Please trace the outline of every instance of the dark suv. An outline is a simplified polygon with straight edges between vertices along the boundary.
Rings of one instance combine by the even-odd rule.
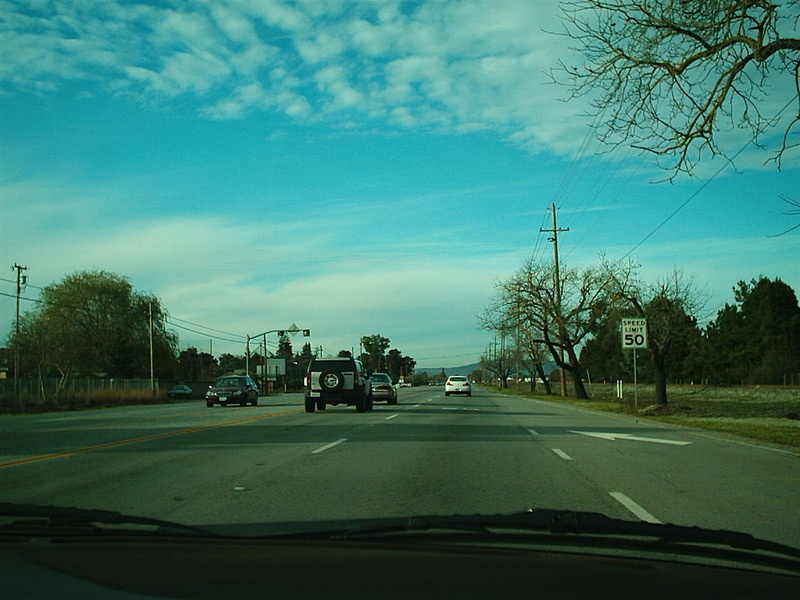
[[[351,357],[338,357],[336,358],[314,358],[309,364],[305,379],[305,410],[310,413],[319,410],[325,410],[327,405],[336,405],[340,404],[355,405],[357,412],[364,412],[372,409],[372,387],[363,364],[358,360]]]

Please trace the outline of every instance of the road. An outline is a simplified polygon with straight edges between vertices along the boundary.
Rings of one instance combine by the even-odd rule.
[[[384,516],[515,511],[535,507],[598,511],[610,516],[739,530],[800,547],[800,456],[780,448],[720,434],[645,421],[545,401],[504,396],[487,389],[477,389],[473,397],[444,396],[442,387],[401,389],[398,406],[376,405],[373,412],[360,414],[351,407],[330,407],[324,412],[305,414],[299,393],[261,399],[259,407],[205,407],[203,401],[65,413],[0,417],[0,500],[102,508],[196,524],[251,523]]]

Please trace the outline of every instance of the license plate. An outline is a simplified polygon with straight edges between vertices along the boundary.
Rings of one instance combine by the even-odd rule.
[[[319,397],[322,395],[318,392],[312,392],[314,391],[310,392],[310,397],[315,398]]]

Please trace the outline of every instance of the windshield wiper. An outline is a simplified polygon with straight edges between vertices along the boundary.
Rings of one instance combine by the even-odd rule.
[[[800,573],[800,549],[737,531],[708,529],[700,527],[632,521],[608,517],[602,513],[540,509],[532,509],[523,512],[504,514],[477,514],[442,516],[432,515],[378,519],[358,522],[350,521],[338,528],[332,527],[324,531],[288,534],[280,537],[344,540],[410,542],[443,542],[536,543],[604,548],[612,547],[641,549],[645,544],[650,550],[673,554],[713,556],[722,559],[739,560],[784,568]]]
[[[137,525],[157,527],[156,534],[187,533],[199,536],[230,539],[314,540],[446,543],[539,544],[588,548],[648,549],[652,551],[759,564],[800,573],[800,549],[737,531],[708,529],[700,527],[632,521],[608,517],[602,513],[538,509],[506,514],[429,515],[315,523],[313,529],[254,536],[235,535],[155,518],[127,515],[115,511],[29,504],[0,503],[0,518],[28,517],[34,520],[18,520],[0,526],[0,533],[18,533],[56,536],[64,534],[142,533],[138,530],[100,528],[96,525]]]
[[[541,532],[556,534],[585,534],[651,538],[666,542],[705,543],[724,545],[739,549],[772,551],[800,558],[800,549],[755,537],[751,534],[730,530],[716,530],[699,527],[634,521],[612,518],[597,512],[564,511],[544,509],[531,509],[523,512],[504,514],[483,514],[440,516],[432,515],[375,520],[361,526],[338,532],[337,537],[348,538],[404,532],[420,532],[434,530],[452,529],[490,534],[505,530]]]
[[[115,511],[46,505],[5,503],[0,502],[0,518],[13,517],[32,518],[36,520],[13,521],[0,527],[0,531],[15,531],[35,529],[44,533],[58,534],[68,529],[79,528],[79,533],[92,532],[108,532],[108,530],[94,527],[98,524],[107,525],[139,525],[157,527],[159,532],[171,531],[199,535],[210,536],[214,534],[202,528],[161,519],[124,514]]]

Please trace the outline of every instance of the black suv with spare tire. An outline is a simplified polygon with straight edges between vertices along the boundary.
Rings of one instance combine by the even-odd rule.
[[[309,364],[305,379],[305,410],[310,413],[316,410],[325,410],[326,406],[339,404],[354,405],[358,412],[364,412],[372,409],[372,392],[371,383],[362,362],[351,357],[339,357],[335,358],[314,358]]]

